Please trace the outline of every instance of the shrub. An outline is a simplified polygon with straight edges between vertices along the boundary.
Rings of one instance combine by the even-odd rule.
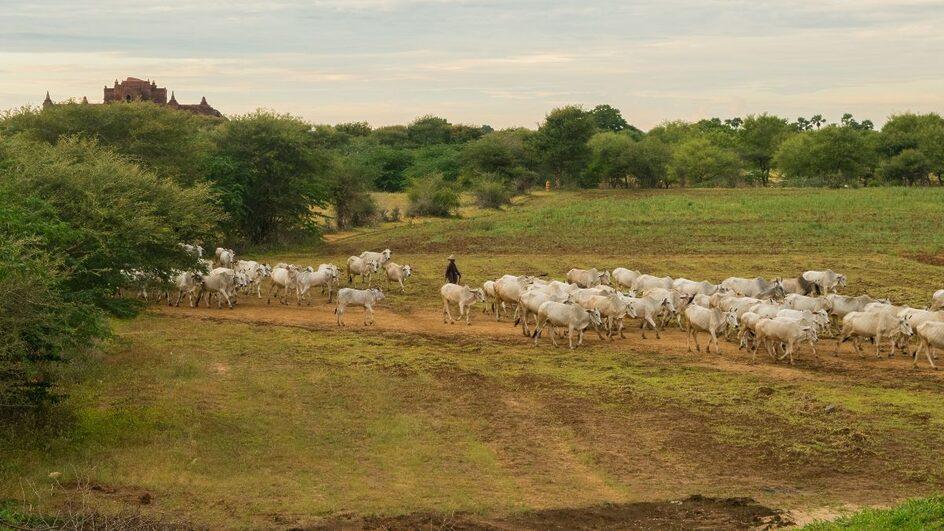
[[[512,193],[508,186],[494,178],[482,178],[473,188],[473,192],[478,206],[485,208],[498,209],[507,204],[510,204]]]
[[[427,216],[448,217],[460,204],[459,195],[451,183],[447,182],[441,174],[432,174],[425,177],[413,180],[408,189],[408,195],[409,203],[408,214],[412,216]]]

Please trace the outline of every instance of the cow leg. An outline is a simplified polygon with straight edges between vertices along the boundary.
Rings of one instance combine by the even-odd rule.
[[[574,328],[573,325],[569,325],[568,328],[568,337],[569,347],[572,351],[575,347],[573,343]]]
[[[715,353],[716,355],[720,355],[720,349],[716,332],[712,330],[710,333],[711,337],[711,342],[713,342],[715,347]]]
[[[335,313],[337,317],[337,322],[338,326],[343,326],[343,322],[342,317],[344,312],[345,306],[343,306],[340,302],[338,306],[335,310]]]
[[[936,370],[937,368],[935,364],[934,363],[932,353],[932,348],[930,345],[930,343],[926,343],[925,348],[926,348],[925,353],[926,351],[927,358],[931,367]]]
[[[881,338],[881,333],[876,333],[875,338],[874,336],[876,357],[881,358],[880,348],[881,342],[882,336]],[[892,341],[892,352],[894,352],[894,341]]]
[[[448,301],[444,296],[443,301],[443,318],[444,324],[448,324],[451,319],[451,315],[449,311]]]
[[[652,325],[655,330],[657,339],[661,339],[661,328],[658,324],[657,322],[651,322]],[[696,337],[696,346],[697,344],[697,335]]]

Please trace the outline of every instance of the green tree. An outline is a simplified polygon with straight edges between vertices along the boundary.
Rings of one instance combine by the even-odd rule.
[[[627,171],[635,180],[638,185],[645,188],[653,188],[667,185],[667,178],[668,164],[671,159],[672,153],[672,148],[656,137],[648,135],[641,140],[630,144],[624,156]]]
[[[451,182],[457,180],[461,167],[459,147],[449,144],[439,144],[422,147],[413,152],[412,164],[405,170],[404,175],[410,179],[434,173],[438,173]]]
[[[413,164],[413,157],[410,151],[405,149],[371,142],[359,142],[354,145],[351,153],[347,155],[358,159],[360,163],[373,168],[372,176],[374,174],[373,186],[378,190],[388,192],[400,192],[407,186],[406,170]]]
[[[632,138],[637,140],[643,136],[642,131],[628,123],[622,115],[619,109],[606,104],[600,104],[589,111],[595,123],[598,130],[603,131],[618,132],[627,131]]]
[[[944,118],[935,113],[921,115],[910,113],[891,116],[882,129],[879,139],[880,150],[886,157],[892,157],[910,149],[918,150],[927,158],[931,166],[931,170],[939,176],[944,174]]]
[[[591,153],[588,173],[598,182],[606,182],[612,187],[628,187],[630,172],[628,153],[634,141],[628,134],[612,132],[602,132],[594,135],[588,142]]]
[[[416,146],[426,146],[434,144],[441,144],[450,142],[451,136],[452,126],[446,119],[430,115],[425,115],[414,120],[406,129],[409,140]]]
[[[879,174],[886,183],[910,185],[917,184],[930,184],[931,163],[923,153],[916,149],[906,149],[898,154],[882,162],[877,170]]]
[[[841,127],[833,124],[814,131],[807,131],[793,136],[784,141],[774,158],[774,166],[779,168],[786,178],[798,184],[827,184],[833,186],[857,183],[869,175],[877,155],[868,136],[871,132],[849,127]]]
[[[460,160],[464,171],[475,176],[487,175],[500,179],[522,192],[535,184],[536,176],[531,168],[534,164],[532,152],[528,148],[530,138],[534,133],[528,129],[520,128],[491,132],[479,139],[463,145],[460,155]]]
[[[340,123],[333,127],[338,131],[344,133],[352,137],[365,137],[370,135],[372,131],[370,125],[366,122],[350,122],[348,123]]]
[[[738,133],[738,150],[743,159],[759,171],[764,185],[768,185],[773,158],[782,142],[790,135],[793,129],[786,119],[766,114],[750,115],[744,119]]]
[[[204,163],[211,147],[206,132],[220,124],[222,119],[197,115],[145,102],[117,105],[62,104],[40,110],[26,109],[8,115],[0,121],[0,131],[11,135],[21,133],[32,139],[54,144],[61,139],[78,135],[94,140],[163,177],[168,177],[186,185],[202,180]]]
[[[369,192],[377,173],[377,169],[367,164],[364,160],[353,157],[340,157],[331,172],[332,177],[330,181],[329,200],[333,208],[336,228],[340,230],[369,224],[375,222],[378,215],[378,206]]]
[[[249,243],[273,242],[278,237],[296,231],[313,230],[312,208],[326,205],[328,198],[330,160],[326,151],[318,147],[307,123],[288,115],[279,115],[264,111],[236,117],[223,125],[212,136],[215,152],[210,164],[208,178],[220,196],[223,207],[233,217],[235,233]]]
[[[591,115],[575,105],[555,109],[548,114],[545,121],[531,138],[535,150],[538,154],[545,169],[553,175],[557,186],[579,184],[579,179],[590,158],[590,150],[587,143],[596,130],[596,125]]]
[[[431,216],[446,217],[451,215],[460,205],[459,194],[454,184],[447,181],[440,174],[431,174],[411,181],[406,193],[409,201],[408,213],[413,216]]]
[[[734,186],[739,182],[741,169],[741,161],[734,152],[712,144],[707,138],[696,138],[687,141],[676,147],[668,163],[667,172],[670,181],[681,186],[706,185],[721,185]]]
[[[398,148],[405,148],[410,146],[410,139],[407,131],[407,127],[402,125],[389,126],[379,127],[373,130],[370,136],[378,143],[382,145]]]

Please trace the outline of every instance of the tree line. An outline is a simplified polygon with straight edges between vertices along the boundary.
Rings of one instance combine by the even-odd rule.
[[[454,124],[438,116],[421,116],[409,124],[371,128],[366,122],[315,126],[297,117],[261,111],[225,119],[199,116],[147,103],[105,105],[66,104],[44,109],[23,108],[0,115],[0,292],[0,410],[54,402],[54,365],[109,337],[108,316],[131,316],[141,309],[137,303],[114,295],[133,270],[155,275],[197,267],[196,261],[175,244],[183,241],[236,246],[268,244],[308,235],[329,224],[342,229],[404,214],[380,211],[370,191],[407,192],[411,215],[450,215],[459,204],[459,192],[471,192],[483,207],[501,207],[513,195],[550,182],[559,188],[725,186],[786,184],[836,186],[939,184],[944,164],[944,120],[936,114],[892,116],[880,130],[847,114],[833,124],[818,115],[793,121],[767,114],[737,118],[665,123],[645,132],[629,124],[617,108],[603,104],[588,110],[574,105],[552,110],[536,129]]]

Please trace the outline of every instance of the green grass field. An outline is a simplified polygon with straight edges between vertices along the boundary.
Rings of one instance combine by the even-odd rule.
[[[944,379],[925,368],[915,372],[904,359],[879,362],[847,356],[790,366],[754,363],[727,343],[724,357],[686,354],[681,333],[660,341],[603,344],[593,336],[577,351],[530,346],[520,335],[491,333],[512,325],[489,323],[479,312],[469,329],[410,333],[391,327],[337,329],[306,308],[271,308],[253,301],[231,313],[246,320],[223,319],[226,311],[200,309],[201,320],[157,308],[132,321],[115,321],[115,335],[99,352],[65,370],[67,398],[50,427],[2,426],[0,445],[0,493],[19,513],[58,514],[81,498],[82,510],[111,514],[134,509],[157,521],[208,527],[306,527],[334,518],[431,514],[498,518],[530,511],[682,499],[694,493],[718,498],[750,496],[767,506],[801,513],[826,509],[831,515],[865,505],[890,505],[915,496],[931,496],[944,490]],[[316,264],[329,259],[337,263],[356,251],[391,247],[396,261],[418,266],[406,295],[393,292],[377,314],[404,322],[436,315],[443,255],[456,252],[467,281],[474,284],[506,272],[546,273],[560,278],[569,267],[619,265],[688,278],[793,274],[811,267],[831,267],[849,275],[849,293],[866,291],[919,305],[944,284],[940,222],[944,217],[944,189],[879,189],[853,190],[763,190],[539,194],[506,211],[363,231],[313,249],[295,248],[269,254],[265,258]],[[934,527],[924,520],[869,513],[839,521],[836,526],[870,528],[869,522]],[[939,499],[921,511],[940,515]]]

